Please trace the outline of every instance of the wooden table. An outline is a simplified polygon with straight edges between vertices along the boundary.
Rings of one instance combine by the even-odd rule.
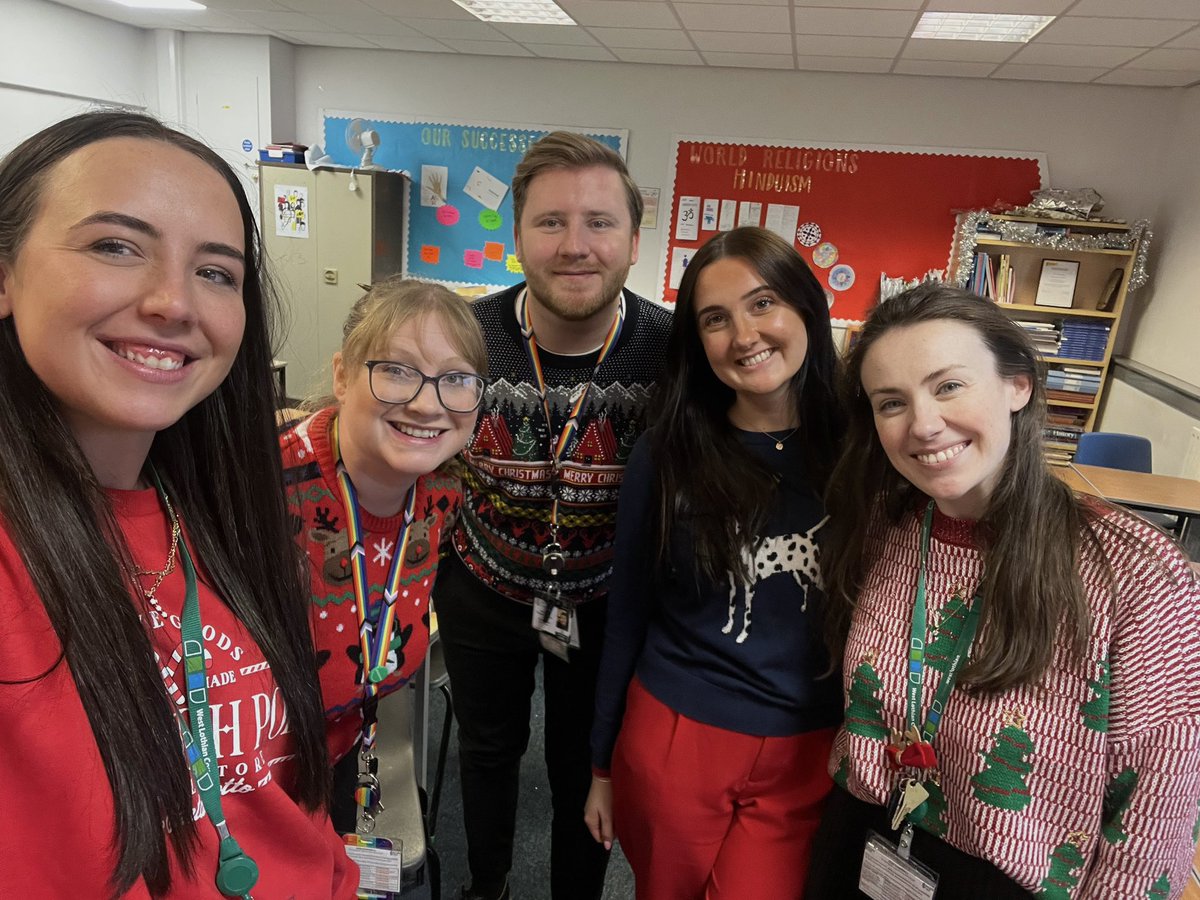
[[[1200,519],[1200,481],[1183,478],[1093,466],[1072,464],[1064,467],[1054,467],[1053,472],[1076,491],[1100,496],[1114,503],[1134,509],[1178,515],[1182,522],[1180,536],[1183,540]]]

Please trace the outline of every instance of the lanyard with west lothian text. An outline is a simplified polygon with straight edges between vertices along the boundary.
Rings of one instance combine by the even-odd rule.
[[[926,617],[926,569],[935,503],[931,501],[925,511],[921,532],[920,561],[911,622],[907,675],[906,725],[911,729],[919,729],[919,739],[930,746],[940,726],[942,716],[960,670],[966,659],[974,639],[982,607],[982,586],[976,593],[965,613],[960,632],[942,678],[922,724],[920,719],[925,665],[925,639],[928,628]]]
[[[189,765],[207,815],[219,838],[219,861],[215,880],[219,891],[226,896],[251,900],[250,892],[258,879],[258,868],[253,859],[243,852],[231,833],[222,811],[218,762],[207,692],[207,667],[195,569],[186,539],[180,539],[179,546],[186,588],[181,624],[189,724],[177,717]],[[165,507],[171,509],[157,472],[152,471],[154,482]]]
[[[536,381],[548,432],[552,438],[551,455],[552,475],[551,546],[546,549],[544,562],[555,556],[561,561],[561,549],[557,544],[558,521],[558,505],[557,475],[563,458],[579,426],[579,418],[601,365],[616,345],[624,323],[626,312],[625,298],[623,292],[613,321],[603,342],[598,351],[592,374],[589,379],[580,389],[557,439],[553,439],[553,427],[547,389],[528,303],[527,290],[522,290],[516,300],[515,310],[523,341]],[[546,565],[551,574],[557,574],[557,569],[552,570]]]

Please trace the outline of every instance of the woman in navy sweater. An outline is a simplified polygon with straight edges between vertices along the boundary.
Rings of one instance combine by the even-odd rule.
[[[820,643],[822,596],[817,551],[825,515],[821,498],[844,429],[833,391],[837,364],[824,291],[794,248],[772,233],[755,227],[720,234],[698,251],[681,281],[660,397],[660,419],[633,449],[619,498],[616,554],[592,740],[594,779],[584,815],[594,837],[610,847],[615,833],[631,863],[641,898],[797,898],[804,887],[810,840],[831,782],[824,768],[841,708],[838,680],[824,677],[829,663]]]

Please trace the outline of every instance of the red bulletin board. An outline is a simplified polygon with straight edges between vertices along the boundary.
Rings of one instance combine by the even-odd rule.
[[[692,251],[730,225],[729,212],[734,212],[734,224],[759,224],[790,237],[831,298],[831,316],[837,326],[862,321],[879,296],[880,274],[911,279],[948,266],[956,211],[994,207],[997,202],[1021,205],[1044,183],[1045,157],[1039,153],[786,144],[759,142],[718,142],[707,139],[676,138],[671,215],[662,281],[664,302],[674,303],[676,291],[671,287]],[[762,205],[756,222],[749,204]]]

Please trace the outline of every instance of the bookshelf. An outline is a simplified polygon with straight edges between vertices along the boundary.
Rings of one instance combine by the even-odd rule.
[[[1079,433],[1093,430],[1109,374],[1109,367],[1127,295],[1145,282],[1145,257],[1149,234],[1147,222],[1124,223],[975,212],[959,214],[952,255],[952,281],[995,302],[1031,335],[1047,367],[1048,422],[1045,433],[1046,456],[1051,463],[1065,465],[1072,460]],[[1073,289],[1070,280],[1053,292],[1042,275],[1045,261],[1057,261],[1059,269],[1075,270]],[[1067,305],[1045,305],[1051,301]]]

